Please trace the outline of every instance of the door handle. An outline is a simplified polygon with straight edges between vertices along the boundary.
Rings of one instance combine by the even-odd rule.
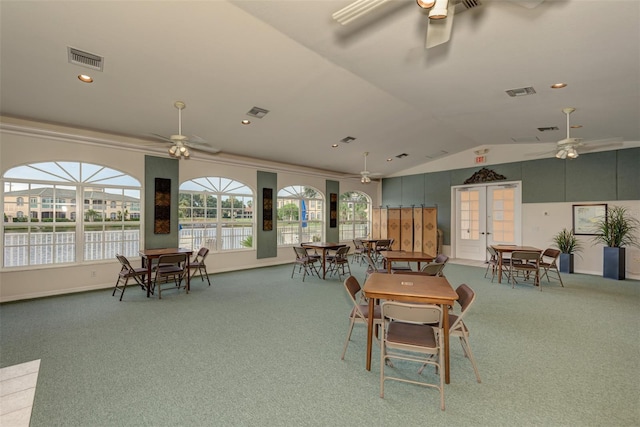
[[[479,234],[484,235],[485,235],[485,232],[482,232]]]

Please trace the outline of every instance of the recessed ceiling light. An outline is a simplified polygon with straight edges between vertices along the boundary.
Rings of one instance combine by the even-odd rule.
[[[583,126],[581,125],[571,125],[570,128],[580,128]]]
[[[244,125],[247,125],[251,123],[251,121],[246,119],[245,119],[240,122]]]
[[[93,82],[93,78],[89,76],[84,74],[80,74],[79,76],[78,74],[78,79],[83,82],[87,83],[91,83]]]
[[[567,86],[567,84],[565,83],[558,83],[551,85],[551,88],[556,89],[563,88]]]
[[[394,160],[391,158],[386,159],[387,162],[390,162]]]
[[[337,144],[332,144],[331,146],[332,148],[336,148],[340,146]]]

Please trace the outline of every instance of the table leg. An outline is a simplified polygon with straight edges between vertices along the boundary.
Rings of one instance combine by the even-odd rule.
[[[370,371],[371,369],[372,343],[373,328],[374,318],[374,305],[375,303],[374,298],[369,298],[368,310],[367,329],[367,339],[366,362],[366,370]]]
[[[503,265],[502,252],[498,252],[498,283],[502,283],[501,282],[503,271]]]
[[[151,268],[152,264],[151,259],[145,258],[143,258],[143,262],[146,264],[147,270],[147,296],[149,299],[151,292],[151,283],[152,285]]]
[[[450,371],[449,348],[449,306],[444,304],[442,305],[443,315],[443,325],[444,345],[444,349],[445,381],[446,385],[450,383]]]
[[[190,290],[190,257],[191,256],[187,255],[186,260],[187,276],[186,289],[186,293],[188,294]]]
[[[326,254],[327,250],[323,248],[322,251],[322,259],[323,279],[324,281],[326,274]]]

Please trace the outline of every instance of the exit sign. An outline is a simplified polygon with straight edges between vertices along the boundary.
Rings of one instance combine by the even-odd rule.
[[[478,164],[485,163],[486,161],[486,156],[482,155],[484,156],[476,156],[475,159],[475,163]]]

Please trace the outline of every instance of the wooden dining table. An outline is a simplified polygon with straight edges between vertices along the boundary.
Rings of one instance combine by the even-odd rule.
[[[418,271],[420,272],[421,262],[429,262],[434,261],[435,257],[429,254],[423,252],[401,251],[381,251],[380,254],[385,260],[387,269],[390,274],[392,271],[392,262],[416,262]]]
[[[498,272],[499,270],[498,279],[498,283],[501,283],[503,268],[503,253],[511,253],[515,251],[523,251],[538,252],[540,255],[544,250],[535,247],[529,246],[507,245],[490,245],[498,254]]]
[[[445,277],[409,275],[401,274],[371,273],[365,283],[363,289],[364,295],[369,299],[368,312],[366,369],[371,371],[371,359],[374,323],[374,307],[380,299],[407,302],[436,304],[441,306],[443,310],[444,361],[445,381],[448,385],[450,381],[449,352],[449,322],[448,309],[458,300],[458,295]]]
[[[322,278],[325,279],[326,275],[326,255],[329,250],[335,250],[348,245],[334,242],[307,242],[301,244],[302,247],[314,249],[322,251]]]
[[[151,277],[153,260],[158,258],[163,255],[186,254],[186,261],[187,263],[186,268],[187,274],[186,285],[187,293],[190,289],[190,270],[189,266],[190,260],[193,250],[182,248],[161,248],[157,249],[148,249],[140,250],[139,253],[142,258],[142,267],[147,267],[146,285],[147,283],[147,297],[150,297],[152,284],[152,275]]]

